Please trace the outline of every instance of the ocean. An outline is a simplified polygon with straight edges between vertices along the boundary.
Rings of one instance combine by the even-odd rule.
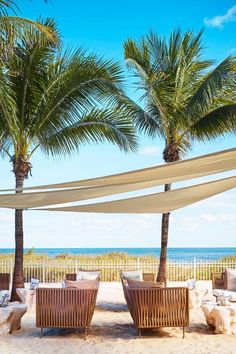
[[[160,248],[35,248],[34,250],[36,254],[44,253],[51,257],[54,257],[63,254],[80,255],[78,254],[89,255],[98,255],[115,252],[124,252],[129,254],[138,256],[153,255],[159,257]],[[195,257],[200,260],[217,260],[229,256],[236,255],[236,246],[231,248],[168,248],[168,259],[173,260],[191,260]],[[0,254],[14,253],[14,249],[10,248],[0,248]],[[29,249],[25,248],[26,253]]]

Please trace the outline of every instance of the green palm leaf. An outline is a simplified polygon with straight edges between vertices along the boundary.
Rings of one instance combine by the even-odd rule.
[[[98,143],[106,141],[116,145],[125,151],[137,151],[137,141],[132,124],[128,122],[127,118],[124,116],[123,112],[109,109],[105,110],[94,109],[90,112],[81,116],[78,122],[65,127],[59,127],[58,132],[54,132],[54,129],[49,129],[40,137],[39,146],[46,151],[46,153],[54,155],[70,154],[75,150],[79,149],[85,144]]]
[[[227,105],[217,108],[206,115],[199,120],[192,126],[191,133],[195,139],[199,139],[204,140],[218,137],[220,135],[224,135],[230,132],[236,132],[236,104],[230,104],[232,105]]]

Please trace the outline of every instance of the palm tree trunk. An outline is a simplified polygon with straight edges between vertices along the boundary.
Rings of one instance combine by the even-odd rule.
[[[168,240],[169,228],[169,221],[170,213],[164,213],[162,216],[161,239],[161,244],[160,261],[157,278],[157,282],[164,282],[164,283],[166,287],[167,281],[166,271],[167,253]],[[175,142],[172,135],[170,133],[169,141],[166,145],[166,146],[163,152],[163,158],[166,163],[168,163],[175,162],[180,160],[180,151],[178,146]],[[167,192],[171,190],[171,183],[167,184],[165,184],[164,191]]]
[[[22,209],[18,209],[16,210],[15,211],[15,259],[13,279],[11,298],[11,301],[20,301],[20,300],[16,292],[16,288],[22,288],[24,287],[24,283],[23,260],[23,245],[24,247],[23,240],[23,211]],[[16,173],[16,188],[20,190],[17,190],[16,193],[21,193],[23,188],[24,181],[24,177],[23,176]]]
[[[157,278],[157,282],[164,282],[166,286],[166,272],[167,252],[168,239],[169,229],[169,219],[170,213],[164,213],[162,216],[161,238],[161,244],[160,261]],[[165,193],[166,192],[170,190],[171,190],[171,184],[166,184],[164,188]]]

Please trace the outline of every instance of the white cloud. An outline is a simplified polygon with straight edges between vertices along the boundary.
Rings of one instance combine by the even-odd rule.
[[[219,219],[222,221],[230,221],[228,222],[232,221],[236,221],[236,214],[232,213],[227,213],[229,214],[223,214],[219,215]]]
[[[205,25],[209,27],[215,27],[221,29],[222,29],[224,24],[231,22],[236,21],[236,5],[232,6],[234,7],[229,8],[225,14],[224,15],[220,15],[210,18],[205,18],[204,21]]]
[[[183,217],[180,223],[182,230],[191,231],[193,232],[198,230],[200,226],[200,225],[197,221],[196,223],[196,219],[192,217]]]
[[[1,224],[3,222],[14,222],[14,214],[11,210],[9,213],[9,210],[1,210],[0,213],[0,220]]]
[[[202,214],[200,217],[205,220],[209,222],[213,222],[220,221],[218,222],[227,221],[229,222],[234,221],[232,222],[236,221],[236,214],[234,213],[229,213],[227,214]]]
[[[158,155],[160,153],[161,149],[160,147],[152,146],[147,146],[143,147],[140,151],[140,153],[141,155],[150,156]]]
[[[218,220],[216,219],[218,218],[214,215],[210,214],[202,214],[200,217],[205,220],[211,222]]]

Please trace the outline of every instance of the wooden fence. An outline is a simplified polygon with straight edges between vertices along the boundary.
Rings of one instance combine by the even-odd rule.
[[[61,282],[66,273],[75,273],[80,269],[101,269],[101,281],[108,282],[119,281],[120,279],[119,274],[121,270],[141,269],[145,272],[150,272],[157,273],[159,261],[147,260],[140,260],[138,257],[136,261],[132,260],[108,261],[100,260],[96,261],[92,260],[81,261],[78,259],[69,260],[47,259],[35,260],[27,258],[24,262],[24,269],[25,281],[29,282],[32,277],[39,279],[42,282]],[[194,259],[186,261],[182,260],[174,261],[168,261],[167,266],[167,277],[169,281],[184,281],[193,278],[197,280],[211,280],[211,272],[220,272],[226,268],[236,268],[236,261],[202,260]],[[0,272],[9,272],[12,280],[12,277],[14,265],[13,260],[8,258],[6,259],[0,260]]]

